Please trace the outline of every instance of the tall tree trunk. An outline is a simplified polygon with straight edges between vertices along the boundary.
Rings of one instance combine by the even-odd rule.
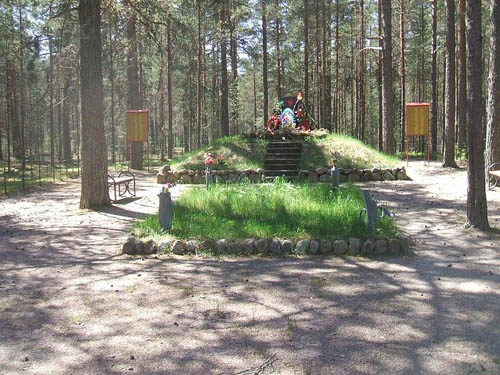
[[[161,65],[159,75],[159,82],[158,86],[159,96],[159,123],[158,127],[160,132],[160,157],[163,161],[165,157],[165,130],[164,132],[165,126],[165,100],[164,75],[164,61],[163,52],[161,52]]]
[[[49,122],[50,144],[50,157],[51,167],[54,172],[55,160],[55,146],[54,111],[54,67],[53,69],[54,61],[53,54],[54,44],[53,40],[52,35],[49,35],[49,107]]]
[[[112,156],[112,163],[115,164],[116,162],[116,145],[115,122],[115,108],[114,85],[114,45],[112,36],[113,32],[114,18],[113,20],[113,14],[110,18],[109,37],[110,61],[109,74],[111,97],[111,134]]]
[[[69,97],[70,93],[71,78],[67,71],[65,74],[65,78],[63,96],[63,115],[62,128],[63,158],[66,164],[72,159],[71,151],[70,128],[70,101]]]
[[[263,54],[263,113],[264,125],[267,124],[268,118],[268,83],[267,60],[267,18],[266,20],[267,15],[266,4],[267,0],[261,0],[262,8],[262,34],[263,40],[262,38]]]
[[[383,94],[383,148],[384,152],[391,154],[395,152],[395,146],[393,124],[393,98],[392,55],[392,31],[391,8],[391,0],[381,0],[382,4],[382,16],[384,37],[383,42],[383,72],[382,76]]]
[[[128,108],[132,110],[137,110],[142,109],[142,103],[139,78],[138,67],[136,31],[136,16],[134,10],[130,10],[131,13],[128,18],[126,27],[128,44],[127,67],[128,93]],[[130,145],[130,168],[139,170],[143,168],[143,147],[142,142],[132,142]]]
[[[10,99],[11,121],[12,145],[13,154],[18,160],[21,156],[21,136],[20,131],[18,103],[17,83],[17,75],[15,67],[13,62],[10,62],[10,78],[11,86]]]
[[[383,95],[382,85],[383,55],[382,50],[379,50],[378,55],[377,83],[378,89],[378,150],[383,152],[383,103],[382,99]],[[383,45],[382,34],[383,36],[382,15],[381,5],[382,0],[378,0],[378,27],[379,45],[382,46]]]
[[[221,124],[222,136],[229,136],[229,115],[228,92],[227,60],[226,18],[225,11],[226,4],[226,0],[221,0],[220,18],[221,36]]]
[[[432,48],[431,55],[432,53],[431,74],[431,83],[432,87],[431,92],[431,112],[430,116],[431,124],[431,149],[432,153],[437,153],[437,122],[438,116],[437,101],[438,97],[437,88],[438,83],[437,82],[437,16],[437,0],[432,2]]]
[[[276,14],[276,18],[275,23],[276,21],[276,55],[277,61],[276,59],[277,66],[276,64],[277,70],[277,98],[281,98],[282,94],[281,89],[281,67],[280,44],[280,23],[281,23],[279,15],[280,15],[280,0],[276,0],[276,5],[277,9]]]
[[[482,140],[483,140],[482,117],[482,62],[481,21],[481,2],[476,0],[467,0],[466,7],[466,38],[467,72],[467,132],[469,136],[467,140],[468,150],[468,168],[467,213],[467,223],[465,224],[484,230],[489,229],[486,194],[485,189],[485,179],[484,158]]]
[[[445,112],[446,110],[445,123],[443,167],[451,167],[456,168],[454,146],[455,148],[455,7],[454,0],[446,0],[447,22],[446,47],[446,77]]]
[[[459,0],[458,13],[458,40],[457,73],[458,77],[457,82],[457,112],[458,146],[459,150],[464,150],[466,147],[466,61],[465,28],[465,0]]]
[[[323,126],[327,129],[331,130],[331,124],[329,121],[328,116],[329,110],[327,104],[327,75],[328,59],[327,30],[327,15],[326,2],[327,0],[323,0],[322,5],[322,14],[321,18],[322,26],[322,79],[321,92],[322,96],[321,105],[322,120]]]
[[[257,131],[256,127],[257,123],[257,104],[256,85],[256,67],[255,62],[254,60],[253,71],[253,94],[254,114],[254,118],[253,131],[255,132]]]
[[[304,32],[304,100],[308,106],[309,94],[309,29],[308,0],[303,0],[303,4],[304,10],[303,14]]]
[[[22,166],[21,165],[22,173],[22,182],[23,190],[25,187],[26,154],[25,129],[25,99],[24,76],[24,40],[23,35],[24,31],[23,29],[22,6],[22,1],[19,1],[18,7],[19,9],[19,58],[20,74],[19,78],[20,96],[20,150]]]
[[[320,71],[321,63],[321,41],[319,37],[321,35],[320,20],[320,11],[319,0],[315,1],[315,47],[316,55],[315,72],[314,74],[316,91],[315,98],[315,104],[316,108],[314,112],[318,117],[318,122],[320,127],[323,127],[324,122],[321,104],[321,91],[322,83]]]
[[[239,96],[238,73],[238,52],[237,54],[238,47],[236,25],[237,27],[237,16],[235,13],[235,0],[231,0],[230,5],[231,12],[229,17],[230,37],[231,73],[232,71],[231,88],[231,124],[232,134],[239,134]]]
[[[172,97],[173,93],[172,86],[172,42],[171,15],[169,14],[167,18],[167,95],[168,117],[168,132],[167,151],[167,155],[168,159],[173,159],[173,148],[174,144],[173,135],[173,112]]]
[[[400,72],[400,90],[401,98],[400,115],[401,123],[400,121],[401,137],[401,146],[400,150],[402,153],[405,149],[406,137],[405,129],[406,115],[405,107],[406,97],[406,86],[405,63],[405,50],[406,46],[405,41],[405,29],[404,25],[405,19],[405,0],[400,0],[400,37],[401,49]]]
[[[196,113],[197,143],[197,148],[200,148],[202,144],[202,136],[201,132],[202,114],[202,68],[203,70],[202,61],[202,48],[201,25],[201,0],[197,0],[197,43],[198,47],[197,52],[197,90]]]
[[[365,81],[366,59],[365,51],[360,52],[360,68],[359,83],[360,115],[360,133],[359,135],[361,140],[364,140],[365,136],[366,122],[366,104]],[[360,2],[361,21],[360,25],[361,29],[360,35],[360,50],[364,50],[366,42],[365,27],[365,18],[364,1],[362,0]]]
[[[104,123],[103,85],[101,58],[101,0],[80,0],[79,5],[80,40],[80,68],[81,90],[82,132],[81,157],[82,165],[80,208],[95,208],[109,205],[107,178],[107,158]]]
[[[340,132],[340,115],[341,111],[340,100],[340,89],[339,66],[339,41],[340,37],[339,28],[339,0],[336,0],[336,13],[335,17],[336,21],[335,32],[335,78],[334,111],[334,128],[336,132]]]
[[[487,121],[486,154],[486,165],[490,165],[496,162],[500,162],[500,0],[490,0],[490,25],[491,29],[490,44],[489,86],[488,89],[489,92],[487,114],[488,114]]]

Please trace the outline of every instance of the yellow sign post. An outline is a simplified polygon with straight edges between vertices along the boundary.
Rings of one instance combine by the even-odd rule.
[[[148,118],[149,110],[126,110],[126,138],[128,143],[135,142],[148,142],[149,130],[148,122]]]
[[[131,143],[136,142],[146,142],[147,147],[148,165],[148,171],[149,169],[149,110],[126,110],[126,139],[128,151],[128,160],[130,160],[130,155],[131,151],[130,147]]]
[[[429,111],[430,103],[405,103],[406,113],[406,152],[407,164],[408,166],[409,154],[409,138],[412,136],[426,136],[427,152],[427,158],[428,164],[430,161],[429,126]]]

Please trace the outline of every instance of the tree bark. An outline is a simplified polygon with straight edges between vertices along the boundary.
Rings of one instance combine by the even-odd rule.
[[[81,92],[82,130],[81,159],[82,165],[80,208],[95,208],[110,205],[107,182],[107,158],[104,123],[103,85],[101,58],[101,0],[80,0],[79,5],[80,40],[80,70]]]
[[[490,0],[490,28],[491,26],[490,46],[489,88],[488,86],[489,95],[488,99],[487,118],[486,153],[486,165],[488,166],[496,162],[500,162],[500,0]]]
[[[229,14],[230,44],[231,68],[232,77],[231,78],[231,89],[230,93],[231,99],[231,130],[232,134],[239,134],[239,97],[238,90],[239,92],[238,83],[238,56],[237,49],[238,47],[236,25],[237,27],[237,18],[235,14],[235,8],[234,4],[235,0],[230,0],[230,7],[231,11]]]
[[[132,110],[138,110],[142,108],[138,68],[138,66],[136,32],[136,16],[134,10],[130,10],[131,13],[128,18],[126,27],[128,44],[127,67],[128,93],[128,108]],[[132,142],[130,145],[130,168],[139,170],[143,168],[143,155],[142,157],[143,147],[142,142]]]
[[[228,92],[228,83],[227,60],[227,49],[226,26],[226,16],[225,14],[226,0],[221,0],[220,18],[221,36],[221,104],[221,126],[222,136],[229,136],[229,115]]]
[[[336,11],[335,9],[336,14],[335,19],[336,17],[335,36],[335,83],[334,106],[334,128],[336,132],[340,132],[340,112],[341,114],[340,97],[339,60],[339,41],[340,37],[339,28],[339,0],[336,0]]]
[[[438,119],[437,100],[438,96],[437,89],[437,44],[437,0],[432,2],[432,48],[431,55],[432,53],[431,72],[431,112],[430,116],[431,124],[431,149],[432,153],[437,153],[437,117]]]
[[[277,98],[281,98],[282,94],[281,89],[281,67],[280,44],[280,23],[281,23],[279,15],[280,13],[280,0],[276,0],[276,5],[277,9],[276,14],[277,15],[275,20],[276,24],[276,52],[277,84]]]
[[[109,74],[111,97],[111,134],[112,156],[112,163],[115,164],[116,162],[116,145],[115,122],[115,118],[114,81],[114,45],[112,36],[113,30],[114,21],[113,20],[113,16],[111,16],[110,21],[109,35],[110,61]]]
[[[378,66],[377,71],[378,105],[378,150],[383,152],[383,103],[382,99],[383,95],[382,85],[383,55],[382,50],[379,50],[378,55]],[[378,27],[379,45],[383,47],[383,40],[381,39],[383,34],[382,15],[382,7],[381,9],[382,0],[378,0]]]
[[[70,106],[69,91],[71,83],[71,78],[68,74],[69,72],[65,73],[65,78],[63,94],[64,97],[63,102],[63,119],[62,123],[63,157],[66,164],[72,159],[71,149],[70,130]]]
[[[451,167],[456,168],[457,166],[455,162],[455,7],[454,0],[446,0],[447,22],[446,45],[446,63],[445,110],[446,113],[445,118],[444,151],[443,160],[443,167]]]
[[[383,148],[384,152],[391,154],[395,152],[395,148],[393,124],[393,93],[392,48],[392,31],[391,8],[391,0],[381,0],[382,10],[382,17],[384,37],[383,42],[383,72],[382,76],[383,96]]]
[[[483,138],[482,119],[482,62],[481,21],[481,2],[474,0],[467,0],[466,7],[466,38],[467,72],[467,133],[475,136],[469,136],[467,140],[468,152],[468,173],[467,208],[467,223],[465,224],[484,230],[489,229],[485,188],[485,178],[484,159],[482,143]]]
[[[303,4],[304,10],[303,14],[304,30],[304,101],[307,106],[307,101],[309,97],[309,29],[308,0],[303,0]]]
[[[201,125],[202,121],[202,109],[201,111],[202,103],[202,68],[203,70],[202,61],[202,48],[201,25],[201,0],[197,0],[197,43],[198,47],[197,54],[197,86],[196,117],[197,139],[197,147],[200,148],[202,143]]]
[[[261,0],[262,8],[262,31],[263,37],[262,41],[263,51],[263,111],[264,125],[267,124],[268,118],[268,83],[267,60],[267,25],[266,4],[267,0]]]
[[[360,118],[359,116],[360,125],[359,123],[360,131],[359,137],[363,142],[365,137],[366,121],[366,104],[365,81],[366,62],[366,58],[365,51],[361,51],[360,54],[360,63],[359,86]],[[364,1],[362,0],[360,2],[361,23],[360,24],[361,29],[360,36],[360,50],[364,50],[366,42],[365,27],[365,9]]]
[[[173,144],[174,146],[173,137],[173,112],[172,97],[173,93],[172,86],[172,43],[171,36],[172,38],[171,21],[171,15],[169,14],[167,18],[167,95],[168,117],[168,132],[167,151],[167,155],[168,159],[173,159]]]
[[[327,43],[327,37],[326,4],[326,0],[322,0],[322,12],[321,16],[322,28],[321,26],[322,32],[322,66],[321,103],[321,111],[322,125],[327,129],[331,129],[331,125],[328,121],[327,115],[328,109],[326,104],[327,100],[327,61],[328,57],[327,52],[328,48]]]
[[[466,56],[465,33],[465,0],[459,0],[458,13],[458,49],[457,64],[458,62],[457,71],[457,119],[456,117],[458,133],[457,137],[458,139],[458,148],[463,151],[466,147]]]
[[[406,136],[405,131],[405,123],[406,119],[405,117],[406,113],[405,109],[406,93],[406,87],[405,64],[405,30],[404,26],[405,8],[405,0],[400,0],[400,37],[401,49],[400,72],[400,88],[401,100],[400,115],[401,123],[400,121],[401,137],[401,146],[400,150],[402,153],[405,149]]]

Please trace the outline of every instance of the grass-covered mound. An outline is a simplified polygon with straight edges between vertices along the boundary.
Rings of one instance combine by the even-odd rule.
[[[343,187],[333,192],[331,186],[324,184],[294,184],[279,182],[267,185],[221,185],[208,190],[200,188],[188,190],[175,202],[173,228],[167,233],[161,229],[157,214],[135,223],[134,234],[139,237],[155,237],[167,236],[183,239],[220,239],[261,238],[278,237],[291,239],[308,238],[333,239],[345,239],[352,237],[363,239],[370,238],[393,238],[399,234],[392,219],[386,218],[379,220],[377,228],[372,232],[367,232],[365,224],[359,213],[364,206],[361,190],[354,186]]]
[[[384,154],[356,139],[348,136],[336,134],[331,134],[320,137],[302,137],[293,140],[303,144],[300,168],[313,170],[330,166],[332,159],[337,159],[339,168],[357,168],[364,169],[377,167],[382,168],[394,167],[402,162],[395,157]],[[268,140],[264,139],[238,136],[218,138],[213,144],[185,154],[172,160],[171,164],[172,170],[190,169],[197,170],[205,168],[203,163],[205,152],[211,152],[215,157],[221,155],[222,163],[213,164],[213,169],[241,170],[263,168]]]
[[[210,151],[215,158],[221,154],[222,161],[214,164],[211,169],[218,169],[239,170],[263,168],[265,158],[266,154],[267,140],[257,139],[250,140],[239,136],[231,136],[217,139],[212,144],[185,154],[172,160],[171,165],[173,170],[189,169],[196,170],[205,169],[204,160],[204,154]]]
[[[367,145],[359,140],[349,136],[337,134],[330,134],[325,137],[317,138],[312,137],[303,142],[302,156],[300,166],[301,169],[315,169],[330,166],[332,159],[338,159],[338,168],[358,168],[362,169],[375,168],[387,168],[394,167],[401,163],[397,157],[385,154]]]

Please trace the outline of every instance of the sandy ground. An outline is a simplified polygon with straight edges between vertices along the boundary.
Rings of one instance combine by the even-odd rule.
[[[0,199],[0,374],[235,374],[259,365],[275,353],[275,365],[262,373],[273,374],[500,374],[500,236],[498,231],[486,234],[461,228],[465,218],[466,176],[464,170],[443,170],[436,164],[426,167],[416,161],[410,165],[409,173],[415,181],[365,184],[380,201],[393,210],[400,225],[412,239],[414,256],[375,259],[318,257],[295,259],[171,257],[138,258],[116,255],[134,219],[156,209],[158,188],[152,176],[144,175],[139,178],[139,199],[124,201],[102,212],[78,211],[79,185],[75,182],[60,184],[29,193]],[[500,227],[500,189],[488,193],[490,224]]]

